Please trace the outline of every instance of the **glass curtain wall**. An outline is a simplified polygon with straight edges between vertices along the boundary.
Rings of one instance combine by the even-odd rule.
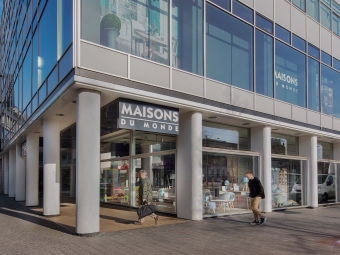
[[[158,211],[162,211],[172,213],[176,213],[176,200],[175,183],[176,179],[175,162],[176,136],[172,136],[161,134],[138,131],[127,131],[120,134],[106,138],[101,141],[100,201],[108,203],[125,205],[135,207],[139,206],[138,190],[140,179],[138,173],[141,169],[147,171],[147,176],[151,181],[153,192],[153,202],[156,206]]]
[[[271,153],[273,154],[288,155],[297,156],[299,155],[298,138],[298,137],[272,133],[271,144]]]
[[[230,214],[250,210],[249,193],[248,180],[244,175],[246,171],[253,171],[254,176],[258,176],[258,156],[250,156],[232,155],[224,153],[203,152],[202,173],[203,206],[203,212],[204,216],[223,214]]]
[[[288,207],[305,205],[307,203],[304,200],[306,189],[306,173],[305,168],[302,168],[302,160],[297,160],[278,158],[272,158],[272,179],[271,183],[272,193],[272,207],[275,208]]]

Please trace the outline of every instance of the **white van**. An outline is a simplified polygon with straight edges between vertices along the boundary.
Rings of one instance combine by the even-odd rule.
[[[318,199],[319,203],[323,202],[327,202],[329,198],[335,198],[336,193],[335,186],[335,180],[334,175],[323,174],[319,174],[318,177]],[[297,197],[298,199],[297,200],[301,199],[300,198],[301,190],[301,182],[299,177],[294,184],[294,185],[291,192],[292,195]]]

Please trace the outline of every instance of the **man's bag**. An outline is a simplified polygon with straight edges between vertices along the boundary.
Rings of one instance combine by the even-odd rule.
[[[155,206],[151,204],[146,204],[139,208],[138,209],[137,213],[139,218],[140,219],[150,215],[155,212],[157,211],[156,206]]]

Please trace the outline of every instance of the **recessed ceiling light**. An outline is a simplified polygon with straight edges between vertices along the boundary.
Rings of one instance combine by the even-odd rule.
[[[252,123],[244,123],[241,125],[250,125]]]
[[[207,118],[212,119],[218,118],[215,116],[210,116]]]
[[[66,116],[63,114],[56,114],[56,116]]]

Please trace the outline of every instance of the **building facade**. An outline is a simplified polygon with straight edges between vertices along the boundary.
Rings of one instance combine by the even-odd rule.
[[[13,1],[5,0],[2,15],[1,46],[2,63],[1,109],[2,123],[1,144],[4,181],[4,193],[18,201],[26,201],[26,206],[37,206],[42,193],[44,214],[51,216],[60,214],[60,195],[76,197],[76,232],[81,235],[99,232],[99,203],[107,203],[129,207],[138,207],[138,170],[146,170],[153,186],[153,201],[159,211],[175,214],[181,218],[197,220],[212,216],[249,212],[248,185],[244,173],[249,170],[262,180],[266,196],[261,205],[264,212],[285,208],[312,207],[340,202],[339,176],[340,172],[340,103],[335,99],[340,97],[340,0],[310,0],[304,1],[264,0],[28,0]]]

